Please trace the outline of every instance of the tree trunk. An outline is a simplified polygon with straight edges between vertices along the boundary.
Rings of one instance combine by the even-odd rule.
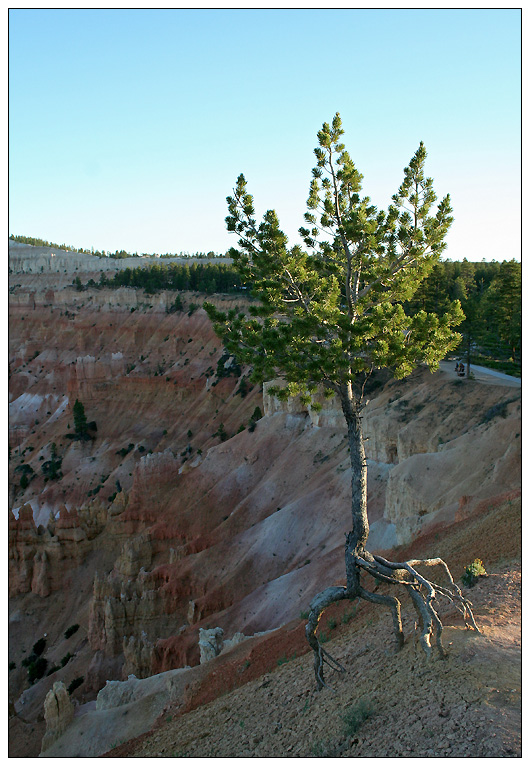
[[[364,554],[369,531],[369,527],[367,511],[367,471],[360,411],[360,401],[354,396],[350,382],[341,388],[340,394],[342,408],[347,424],[351,466],[351,494],[352,530],[347,534],[346,547],[346,564],[347,586],[348,590],[354,592],[359,586],[360,571],[354,562],[356,557]]]
[[[469,615],[474,630],[478,631],[470,606],[453,579],[447,565],[440,559],[413,560],[400,563],[390,562],[377,555],[373,555],[365,548],[369,532],[367,509],[367,470],[362,431],[361,399],[354,395],[351,382],[339,388],[342,409],[347,424],[351,463],[352,513],[352,530],[346,535],[345,554],[346,586],[334,586],[326,588],[312,599],[306,627],[306,636],[309,644],[314,653],[314,671],[318,690],[326,686],[323,673],[325,663],[338,673],[345,670],[321,645],[316,634],[321,616],[330,605],[345,599],[352,600],[356,598],[386,606],[391,610],[396,649],[400,649],[404,642],[400,601],[396,597],[367,590],[361,583],[361,571],[369,572],[377,581],[405,586],[421,619],[422,631],[420,643],[428,657],[431,653],[430,636],[434,636],[440,655],[445,656],[441,638],[442,624],[432,604],[438,593],[449,599],[462,612],[464,619]],[[443,586],[428,580],[414,569],[418,564],[429,566],[441,565],[450,584]]]
[[[466,376],[469,380],[470,376],[470,371],[471,343],[471,336],[468,332],[467,345],[467,363]]]

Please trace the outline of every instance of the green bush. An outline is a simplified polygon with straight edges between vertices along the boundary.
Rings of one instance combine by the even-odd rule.
[[[72,681],[68,687],[67,690],[70,695],[75,691],[75,689],[82,685],[84,681],[84,677],[83,676],[73,679]]]
[[[79,624],[74,624],[69,627],[64,633],[64,638],[67,639],[73,635],[79,628]]]
[[[32,652],[37,657],[43,654],[46,644],[46,640],[45,638],[41,638],[33,645]]]
[[[361,699],[342,716],[345,726],[345,732],[347,736],[351,736],[355,734],[365,720],[366,720],[374,714],[375,710],[371,702],[364,699]]]
[[[485,424],[489,422],[496,417],[501,417],[505,419],[508,414],[508,405],[513,402],[518,400],[518,397],[514,397],[504,402],[501,402],[494,405],[487,410],[479,424]]]
[[[46,676],[49,676],[61,668],[58,667],[60,666],[54,665],[51,667],[50,667],[46,674]]]
[[[45,657],[41,656],[37,657],[27,665],[28,681],[31,684],[43,677],[45,675],[48,663]]]
[[[477,583],[480,576],[488,575],[481,560],[477,558],[465,568],[464,573],[461,579],[465,587],[471,588]]]
[[[227,440],[228,439],[228,435],[226,431],[223,423],[222,422],[219,426],[218,430],[213,435],[214,438],[217,437],[223,442]]]
[[[255,430],[256,426],[256,422],[262,418],[262,413],[260,408],[257,405],[249,421],[249,425],[248,429],[251,433]]]

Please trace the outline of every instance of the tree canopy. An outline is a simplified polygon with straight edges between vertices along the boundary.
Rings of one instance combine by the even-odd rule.
[[[359,397],[366,377],[375,369],[391,367],[398,378],[408,374],[422,361],[434,369],[450,347],[455,347],[460,338],[453,328],[464,318],[458,301],[449,302],[443,316],[421,310],[407,316],[402,304],[411,299],[445,248],[444,238],[452,222],[449,195],[441,199],[433,216],[430,211],[436,199],[431,178],[425,176],[426,151],[422,142],[404,172],[404,179],[387,211],[378,211],[369,198],[360,196],[362,176],[341,143],[343,131],[338,113],[330,126],[325,122],[320,133],[305,219],[309,226],[299,229],[307,250],[296,244],[291,248],[274,211],[267,210],[260,225],[256,222],[254,204],[243,175],[239,176],[233,196],[227,198],[229,214],[226,220],[228,230],[239,234],[239,248],[229,251],[244,284],[248,284],[259,303],[250,307],[249,315],[220,312],[207,303],[205,307],[229,350],[253,366],[254,380],[266,380],[282,373],[289,385],[282,395],[311,391],[320,383],[340,394],[341,387],[352,383]]]

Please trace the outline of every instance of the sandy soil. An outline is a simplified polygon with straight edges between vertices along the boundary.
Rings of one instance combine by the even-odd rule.
[[[415,637],[414,611],[404,602],[404,626],[408,637],[404,649],[394,656],[389,615],[369,605],[360,607],[352,619],[352,605],[326,613],[322,626],[330,638],[325,647],[345,668],[344,674],[328,674],[329,688],[317,693],[314,688],[311,655],[280,657],[267,674],[183,716],[169,709],[154,732],[107,753],[107,757],[518,757],[521,753],[521,604],[521,564],[516,560],[506,561],[518,551],[519,505],[509,500],[505,505],[457,527],[439,546],[440,553],[450,562],[456,575],[461,569],[467,552],[472,553],[472,539],[492,539],[499,524],[505,528],[504,560],[499,560],[467,595],[472,600],[481,635],[467,629],[450,604],[440,607],[448,658],[426,660]],[[356,729],[343,719],[364,704],[372,712]],[[421,552],[408,550],[410,556]]]

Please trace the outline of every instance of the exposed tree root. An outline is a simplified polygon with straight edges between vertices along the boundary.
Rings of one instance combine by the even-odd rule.
[[[391,562],[380,556],[373,555],[364,549],[361,556],[350,552],[349,570],[357,570],[358,576],[349,578],[351,584],[344,587],[335,586],[326,589],[313,598],[306,628],[306,637],[314,653],[314,670],[318,690],[324,687],[331,688],[324,682],[324,663],[339,673],[345,669],[323,649],[316,636],[317,627],[324,610],[332,604],[344,599],[360,598],[367,601],[388,606],[392,614],[396,650],[400,650],[404,643],[404,636],[401,619],[401,604],[398,598],[369,591],[360,585],[360,571],[366,571],[379,581],[404,586],[411,599],[419,618],[421,629],[420,644],[428,658],[432,653],[431,639],[433,636],[440,658],[447,656],[442,641],[443,625],[433,605],[438,597],[442,597],[453,603],[462,615],[467,626],[480,633],[471,610],[472,603],[464,598],[460,589],[453,579],[447,564],[440,558],[411,560],[400,563]],[[448,585],[441,585],[426,578],[417,571],[418,566],[441,567],[448,581]]]

